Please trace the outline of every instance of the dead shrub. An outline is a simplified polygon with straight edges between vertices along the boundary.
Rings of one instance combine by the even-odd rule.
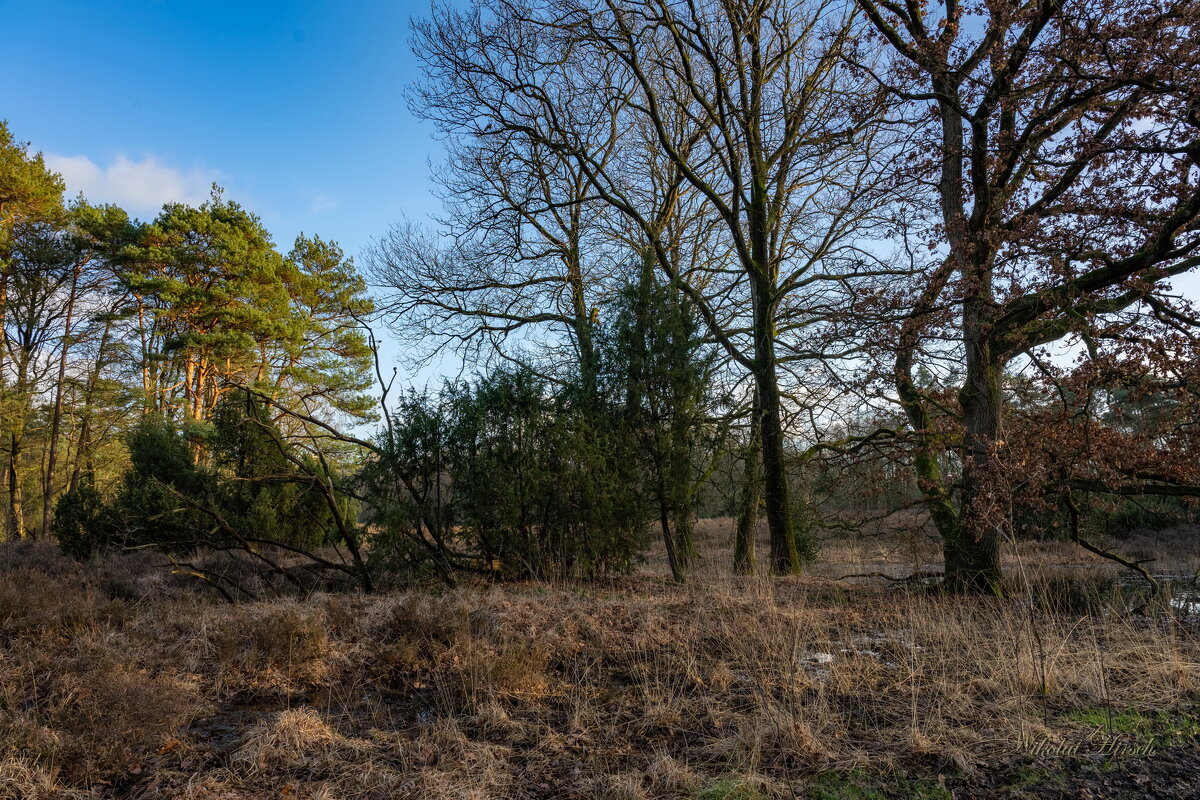
[[[546,691],[550,681],[547,670],[551,654],[540,643],[516,640],[494,643],[464,636],[442,654],[438,670],[434,676],[434,685],[445,713],[468,713],[486,702],[527,700],[536,698]]]
[[[230,760],[236,769],[253,774],[264,774],[277,772],[326,774],[357,751],[362,749],[361,745],[338,734],[318,712],[308,706],[279,712],[266,721],[252,728],[244,737],[242,743]]]
[[[373,640],[383,643],[414,640],[449,645],[470,630],[469,615],[471,608],[467,603],[454,602],[448,596],[436,597],[416,592],[403,594],[392,601],[378,604],[371,610],[367,625],[368,636]]]
[[[219,664],[232,664],[244,672],[253,673],[276,671],[287,676],[305,679],[317,677],[321,670],[321,660],[329,653],[329,643],[324,614],[319,610],[291,601],[274,601],[253,604],[222,610],[206,633],[212,660]]]
[[[54,773],[35,764],[29,764],[19,758],[0,759],[0,800],[72,800],[85,797],[83,793],[70,790],[61,786],[57,781]]]
[[[331,594],[322,596],[319,602],[326,619],[329,632],[340,637],[349,637],[360,635],[364,632],[366,622],[365,617],[368,604],[363,597]]]

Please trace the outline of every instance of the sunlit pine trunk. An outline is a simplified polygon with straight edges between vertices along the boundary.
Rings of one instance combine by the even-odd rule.
[[[3,421],[7,414],[6,358],[8,347],[7,325],[8,261],[7,254],[0,252],[0,436],[4,434]],[[6,514],[5,532],[8,537],[15,539],[13,525],[10,515]],[[5,476],[6,487],[11,486],[11,477],[6,465],[4,472]]]
[[[203,421],[205,406],[206,376],[208,369],[208,360],[202,357],[197,360],[194,371],[194,385],[191,397],[191,403],[190,418],[195,422]]]
[[[145,306],[141,295],[134,295],[137,303],[138,331],[141,349],[141,373],[143,392],[143,417],[157,410],[158,400],[152,378],[150,360],[150,349],[145,317]]]
[[[185,404],[189,418],[191,418],[194,401],[193,396],[196,367],[193,355],[190,352],[186,357],[184,369],[184,384]]]
[[[10,425],[7,469],[9,485],[9,535],[12,540],[24,539],[28,533],[25,525],[23,503],[24,499],[21,469],[21,459],[23,455],[24,435],[24,427],[28,411],[28,350],[25,349],[19,364],[15,389],[16,401],[22,406],[17,412],[12,414],[8,424]]]
[[[23,500],[19,462],[21,454],[21,436],[14,427],[10,435],[8,453],[8,461],[6,471],[8,483],[8,538],[13,541],[25,538],[26,533],[24,523]]]

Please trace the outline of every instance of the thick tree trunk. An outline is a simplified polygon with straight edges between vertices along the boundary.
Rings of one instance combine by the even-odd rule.
[[[591,403],[596,399],[598,370],[597,359],[592,333],[592,326],[581,283],[572,281],[571,297],[575,315],[573,325],[577,348],[582,389],[587,402]]]
[[[740,509],[735,532],[735,546],[733,567],[735,574],[752,574],[755,566],[755,555],[757,532],[758,510],[761,500],[761,474],[759,466],[759,460],[761,445],[761,418],[759,402],[756,392],[751,411],[749,436],[745,453],[745,459],[741,489]]]
[[[976,193],[969,213],[962,193],[968,182],[963,172],[966,160],[971,164],[972,185],[981,186],[981,175],[974,171],[987,160],[987,137],[972,136],[970,158],[965,160],[964,122],[958,101],[958,82],[938,77],[932,87],[943,98],[938,105],[941,122],[942,152],[939,194],[950,253],[947,264],[957,269],[962,281],[963,299],[962,337],[965,350],[966,376],[959,396],[963,426],[963,471],[958,507],[954,509],[934,457],[928,452],[918,470],[933,518],[943,538],[946,588],[953,591],[1000,592],[999,527],[986,517],[991,511],[978,502],[1000,434],[1002,363],[992,355],[990,340],[990,318],[996,308],[993,285],[994,244],[980,231],[991,211],[989,193]],[[937,483],[920,475],[923,468]],[[911,382],[911,350],[907,357]]]
[[[967,376],[959,397],[963,413],[965,454],[957,509],[943,478],[937,456],[936,439],[930,439],[915,453],[914,466],[931,518],[943,541],[945,574],[944,587],[951,591],[996,594],[1002,591],[1002,571],[999,551],[1000,529],[993,511],[978,501],[985,488],[995,448],[1000,444],[1002,367],[993,360],[987,342],[971,335],[976,325],[969,323],[963,327],[967,334]],[[929,434],[931,423],[907,374],[912,365],[909,353],[899,360],[897,374],[901,399],[915,431],[925,437]]]
[[[785,456],[781,401],[778,383],[775,341],[777,264],[772,260],[770,243],[773,216],[765,176],[768,172],[762,160],[755,158],[750,166],[754,175],[751,182],[747,216],[751,263],[748,270],[751,280],[751,299],[753,310],[754,371],[761,413],[762,473],[765,510],[770,536],[770,567],[773,574],[799,574],[801,567],[791,516]],[[751,127],[750,153],[759,155],[764,151],[757,140],[757,125]],[[753,116],[758,116],[758,101],[754,100]]]
[[[692,452],[688,438],[688,424],[681,409],[676,408],[668,430],[668,442],[670,463],[668,476],[673,516],[673,524],[677,555],[682,569],[686,571],[699,557],[694,535],[695,492],[694,487]]]
[[[698,554],[694,536],[694,524],[691,507],[685,507],[676,508],[673,518],[673,523],[676,555],[682,572],[695,564]]]
[[[999,539],[995,532],[974,536],[967,532],[966,526],[960,526],[955,535],[947,536],[943,533],[945,570],[944,587],[949,591],[994,594],[1002,592],[1002,574],[999,558]]]
[[[770,568],[773,574],[799,574],[801,567],[790,512],[789,490],[787,480],[781,402],[778,386],[774,346],[773,307],[769,282],[756,278],[753,296],[754,307],[755,377],[761,424],[762,477],[765,512],[770,536]]]
[[[790,511],[789,489],[787,482],[784,443],[779,394],[775,379],[774,368],[759,378],[759,390],[763,405],[762,426],[762,458],[765,511],[770,534],[770,549],[771,571],[776,574],[799,574],[801,567]]]
[[[992,355],[991,347],[984,332],[985,301],[978,300],[965,304],[963,323],[967,373],[959,398],[963,416],[965,446],[959,521],[952,530],[943,531],[945,560],[946,586],[951,590],[997,593],[1001,590],[1002,572],[999,555],[999,521],[994,519],[995,511],[979,501],[989,479],[989,470],[1000,442],[1002,398],[1001,389],[1002,367]]]
[[[943,541],[945,565],[945,588],[954,591],[998,591],[1000,575],[996,530],[982,530],[969,502],[956,504],[950,483],[943,475],[939,458],[948,443],[936,430],[923,397],[914,380],[914,360],[920,338],[922,315],[935,306],[942,290],[957,272],[957,260],[949,257],[934,275],[915,307],[919,313],[911,315],[902,328],[894,371],[898,397],[918,442],[914,455],[914,471],[932,521]],[[994,441],[999,428],[999,368],[979,369],[992,361],[990,353],[976,348],[969,355],[968,376],[960,395],[965,420],[969,419],[975,442]],[[982,477],[976,467],[976,456],[968,453],[965,460],[964,494],[973,497],[977,490],[976,482]],[[964,328],[965,339],[968,331],[979,329],[977,324]]]
[[[572,328],[575,336],[581,383],[585,400],[591,407],[596,399],[599,369],[593,334],[594,327],[586,293],[579,242],[579,209],[573,207],[571,221],[572,225],[570,247],[564,257],[572,311]]]

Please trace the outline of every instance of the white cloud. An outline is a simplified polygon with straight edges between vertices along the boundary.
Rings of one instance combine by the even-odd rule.
[[[319,214],[336,209],[341,205],[337,200],[322,192],[318,192],[310,198],[310,212],[314,214]]]
[[[63,176],[69,197],[81,192],[93,203],[115,203],[136,216],[149,217],[158,213],[164,203],[175,202],[198,206],[208,198],[211,185],[216,176],[199,169],[181,170],[162,164],[154,155],[144,155],[140,161],[135,161],[122,154],[107,166],[99,165],[86,156],[65,156],[46,153],[45,160],[49,168]]]

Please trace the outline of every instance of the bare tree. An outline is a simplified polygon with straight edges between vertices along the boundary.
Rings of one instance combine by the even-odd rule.
[[[436,9],[433,19],[416,24],[416,49],[430,77],[409,94],[413,112],[434,122],[446,137],[447,159],[435,175],[444,205],[436,233],[402,223],[376,242],[369,255],[374,281],[387,293],[385,312],[397,323],[393,329],[408,342],[437,351],[449,346],[468,359],[496,355],[530,364],[532,355],[577,374],[588,392],[595,390],[597,364],[593,337],[598,307],[610,289],[608,280],[626,257],[608,232],[607,209],[591,194],[587,176],[577,163],[524,131],[523,126],[545,126],[536,107],[521,103],[497,87],[527,81],[549,86],[567,79],[571,69],[544,67],[537,37],[521,25],[487,29],[483,20]],[[588,149],[601,160],[611,155],[614,138],[593,125],[580,134],[588,137]],[[460,68],[463,61],[472,59],[473,69]]]
[[[477,138],[505,135],[569,161],[587,178],[586,191],[625,218],[641,262],[648,258],[694,303],[729,358],[754,376],[761,412],[764,489],[774,572],[797,572],[800,561],[790,517],[780,373],[786,361],[831,356],[818,335],[823,321],[844,312],[849,283],[878,266],[859,242],[865,224],[882,198],[881,144],[873,138],[877,96],[845,62],[855,28],[851,8],[831,2],[693,3],[644,0],[586,3],[564,0],[525,5],[496,0],[459,12],[441,8],[419,31],[418,50],[426,58],[437,98],[470,98],[471,113],[456,116],[459,129]],[[690,232],[683,237],[664,235],[686,210]],[[708,254],[699,245],[718,243]]]

